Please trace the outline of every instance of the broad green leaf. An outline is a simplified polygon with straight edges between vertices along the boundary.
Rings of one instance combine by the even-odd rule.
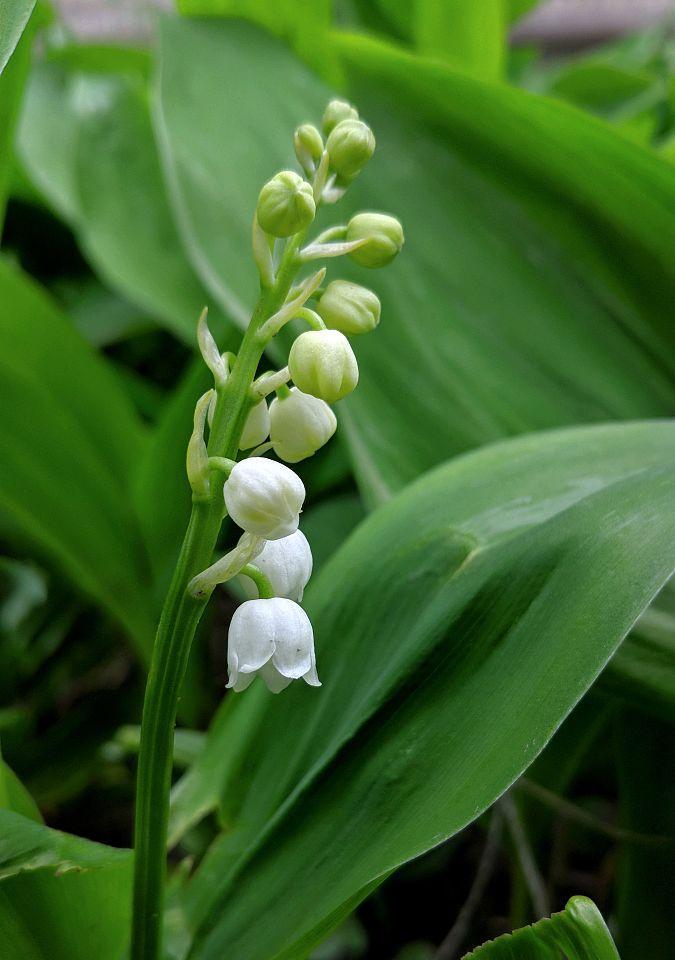
[[[400,257],[386,270],[368,273],[343,263],[331,263],[329,274],[371,283],[383,302],[383,321],[375,332],[355,343],[361,371],[359,390],[341,404],[343,438],[347,437],[362,493],[369,505],[381,502],[417,476],[456,453],[510,435],[572,423],[666,415],[675,408],[669,306],[672,301],[675,224],[674,184],[670,164],[627,142],[608,127],[567,106],[502,85],[486,85],[427,60],[363,38],[334,35],[350,82],[348,92],[375,130],[379,150],[333,217],[342,219],[359,206],[396,212],[405,225],[408,240]],[[187,246],[220,304],[252,302],[256,292],[247,236],[259,187],[274,170],[292,163],[291,132],[296,123],[320,116],[329,91],[276,41],[244,23],[170,22],[163,23],[157,123]]]
[[[291,133],[300,122],[321,115],[330,92],[294,59],[286,47],[247,23],[235,22],[164,20],[161,25],[160,65],[155,104],[155,122],[167,180],[186,248],[198,273],[222,309],[246,323],[258,293],[258,280],[250,248],[250,228],[258,194],[263,182],[281,168],[295,165]],[[220,104],[216,112],[208,104]]]
[[[181,13],[191,16],[220,16],[246,19],[263,26],[277,36],[290,42],[300,55],[319,67],[326,54],[325,39],[326,33],[331,24],[332,0],[275,0],[274,4],[266,0],[178,0],[178,8]]]
[[[20,37],[8,64],[4,56],[0,45],[0,234],[1,236],[12,169],[12,143],[21,100],[30,63],[33,30],[28,28]],[[27,5],[29,14],[34,5],[34,1],[26,5],[6,0],[0,0],[0,44],[5,45],[10,39],[11,24],[6,23],[6,19],[22,7]]]
[[[252,689],[264,708],[259,720],[249,716],[244,742],[223,719],[199,760],[220,750],[235,758],[221,783],[221,819],[226,828],[187,889],[190,924],[199,930],[191,958],[205,960],[221,956],[226,946],[242,960],[301,956],[351,906],[390,871],[457,832],[489,806],[525,770],[598,675],[635,620],[666,580],[673,567],[673,424],[646,423],[570,430],[512,440],[454,460],[425,476],[367,519],[326,566],[308,592],[306,605],[315,629],[321,691],[298,685],[279,699]]]
[[[673,860],[675,853],[675,774],[672,763],[675,740],[674,726],[627,709],[618,717],[616,742],[620,790],[620,825],[628,830],[649,836],[652,843],[625,843],[619,853],[619,899],[617,940],[623,960],[642,960],[646,955],[651,960],[667,960],[671,956],[675,934],[675,918],[673,914]]]
[[[527,927],[489,942],[466,955],[464,960],[562,960],[620,960],[610,933],[594,903],[586,897],[577,896],[570,899],[564,910]]]
[[[490,80],[502,79],[506,41],[505,0],[482,0],[481,4],[470,0],[445,0],[444,4],[436,0],[415,0],[415,43],[419,52],[430,57],[445,60],[454,67],[481,79]]]
[[[42,817],[36,804],[28,791],[0,755],[0,810],[10,810],[38,823],[42,823]]]
[[[663,322],[674,284],[670,247],[675,236],[675,184],[667,165],[596,121],[565,106],[503,86],[487,87],[373,41],[346,36],[338,41],[346,56],[352,98],[361,105],[377,131],[381,154],[358,183],[363,204],[394,209],[407,227],[407,245],[397,262],[374,279],[383,304],[383,321],[376,333],[359,344],[360,388],[346,404],[349,430],[360,480],[371,500],[380,499],[447,455],[496,437],[562,423],[668,414],[675,400],[666,370],[672,356],[672,328]],[[416,190],[405,189],[412,178]]]
[[[150,579],[146,555],[130,499],[131,480],[143,447],[144,433],[109,368],[84,342],[41,290],[18,271],[0,260],[0,336],[4,348],[0,363],[0,403],[3,413],[0,430],[0,448],[3,466],[0,478],[0,526],[5,537],[30,545],[84,592],[98,601],[125,626],[137,647],[147,652],[152,635],[152,609],[148,601]]]
[[[314,564],[313,575],[325,564],[363,519],[365,515],[365,511],[358,495],[351,493],[333,495],[302,513],[301,527],[311,546]]]
[[[7,810],[0,810],[0,940],[4,957],[8,960],[118,960],[128,940],[131,893],[131,852],[111,848],[52,830]]]
[[[601,687],[621,699],[629,705],[671,722],[675,722],[675,590],[672,585],[666,588],[639,620],[631,633],[612,659],[601,679]]]
[[[109,72],[89,72],[70,67],[62,62],[39,63],[33,70],[21,119],[18,141],[20,157],[31,178],[75,231],[86,256],[104,280],[188,343],[194,343],[197,317],[209,299],[185,257],[165,194],[142,78]],[[231,327],[215,306],[210,315],[216,332],[231,336]]]
[[[0,73],[4,70],[14,51],[28,22],[35,5],[35,0],[0,0]]]

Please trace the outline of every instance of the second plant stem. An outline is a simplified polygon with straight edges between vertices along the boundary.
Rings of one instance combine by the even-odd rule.
[[[166,865],[166,849],[172,769],[173,737],[178,701],[193,638],[206,603],[189,595],[185,589],[193,577],[210,565],[224,515],[221,474],[216,469],[211,474],[210,491],[208,498],[194,500],[189,523],[158,626],[146,688],[142,718],[136,796],[134,881],[131,960],[159,960],[161,953]],[[304,235],[298,234],[288,242],[275,283],[261,293],[228,380],[219,391],[208,444],[208,455],[235,460],[245,420],[252,404],[251,387],[265,345],[259,334],[260,327],[286,301],[298,264],[296,255]]]

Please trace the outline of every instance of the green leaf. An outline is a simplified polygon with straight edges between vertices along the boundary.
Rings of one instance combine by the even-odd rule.
[[[52,830],[6,810],[0,810],[0,941],[3,945],[3,956],[16,960],[118,960],[127,942],[130,917],[131,852],[107,847]]]
[[[484,0],[480,4],[470,0],[445,0],[444,4],[436,0],[417,0],[415,7],[415,40],[417,49],[424,55],[444,60],[456,68],[484,80],[499,80],[503,75],[506,44],[506,30],[504,0]]]
[[[498,437],[559,424],[669,414],[675,405],[675,397],[666,372],[673,358],[672,332],[662,320],[675,283],[669,249],[675,237],[674,181],[667,165],[599,123],[563,105],[504,86],[483,86],[438,66],[360,37],[338,38],[345,55],[352,99],[360,104],[377,132],[380,154],[356,186],[357,199],[376,208],[392,208],[406,226],[408,244],[395,264],[375,278],[384,316],[377,333],[359,343],[360,388],[344,405],[360,483],[371,502],[381,500],[444,457]]]
[[[2,232],[7,196],[9,191],[13,158],[12,143],[21,100],[29,68],[34,29],[26,29],[18,38],[18,42],[8,64],[7,59],[10,55],[6,51],[12,29],[12,23],[6,24],[8,0],[0,0],[0,22],[2,26],[2,37],[0,49],[0,236]],[[20,13],[22,6],[27,7],[29,16],[35,1],[28,4],[14,3],[9,1],[9,18]]]
[[[640,618],[629,636],[611,660],[601,679],[601,687],[631,706],[671,722],[675,722],[675,590],[671,584],[665,588],[657,599]]]
[[[405,225],[408,243],[393,266],[370,274],[341,262],[331,273],[371,283],[383,302],[383,321],[374,333],[355,344],[361,372],[359,390],[341,404],[342,436],[347,438],[362,493],[371,507],[451,455],[506,436],[573,423],[667,415],[675,408],[669,306],[672,301],[675,227],[671,165],[627,142],[608,127],[567,106],[502,85],[485,85],[437,64],[365,38],[334,35],[350,81],[348,93],[374,127],[379,147],[374,159],[348,193],[340,219],[359,206],[396,212]],[[203,277],[223,305],[253,303],[256,285],[248,254],[250,218],[261,184],[273,171],[293,163],[290,132],[298,122],[320,117],[330,91],[274,40],[246,23],[195,23],[171,21],[163,23],[157,123],[184,238]]]
[[[24,785],[0,756],[0,810],[10,810],[38,823],[42,823],[42,818],[37,805]]]
[[[61,63],[41,63],[33,69],[21,120],[18,140],[19,154],[29,175],[76,232],[84,252],[100,276],[115,289],[165,324],[174,334],[190,344],[195,343],[197,317],[209,298],[187,262],[165,195],[142,79],[120,73],[81,71]],[[210,313],[215,332],[232,338],[232,328],[216,307]]]
[[[506,0],[507,15],[510,21],[513,22],[521,18],[527,13],[539,5],[542,0]]]
[[[35,0],[0,0],[0,20],[2,24],[2,30],[0,34],[0,73],[4,70],[14,51],[28,22],[35,5]]]
[[[330,497],[311,507],[303,513],[301,526],[311,546],[314,564],[314,576],[330,558],[366,515],[358,494],[346,493]]]
[[[274,4],[266,0],[178,0],[178,8],[181,13],[190,16],[219,16],[241,18],[261,25],[277,36],[290,42],[301,56],[313,64],[326,66],[325,59],[326,55],[325,40],[326,32],[331,25],[332,0],[275,0]]]
[[[258,280],[250,250],[251,219],[262,183],[280,168],[294,166],[292,133],[295,126],[314,115],[320,117],[330,92],[291,56],[286,47],[244,22],[195,22],[164,19],[161,24],[160,68],[154,109],[158,140],[172,199],[185,244],[195,268],[217,302],[229,314],[246,323],[258,293]],[[219,103],[219,110],[213,111],[208,104]]]
[[[654,839],[660,837],[661,842],[625,844],[619,853],[619,900],[617,937],[623,960],[642,960],[647,953],[649,960],[667,960],[671,956],[675,933],[675,920],[672,909],[673,860],[675,848],[675,773],[671,762],[675,741],[674,726],[627,709],[618,716],[616,739],[620,792],[620,826]]]
[[[152,609],[148,599],[150,579],[146,555],[130,499],[131,480],[143,447],[144,433],[109,368],[84,342],[41,290],[5,262],[0,260],[0,337],[4,346],[0,364],[0,453],[3,465],[0,477],[0,529],[11,540],[29,544],[81,590],[101,603],[126,628],[137,647],[147,653],[153,632]]]
[[[315,628],[321,692],[299,684],[280,698],[253,690],[265,708],[258,722],[250,716],[244,741],[222,720],[199,760],[220,751],[236,758],[222,782],[221,820],[227,827],[189,885],[187,904],[191,925],[199,930],[191,960],[213,960],[227,948],[241,960],[302,956],[345,910],[393,869],[459,831],[489,806],[529,765],[587,689],[672,570],[674,465],[669,461],[675,430],[672,424],[649,423],[568,430],[512,440],[457,459],[425,476],[367,519],[326,566],[308,592],[306,606]],[[265,925],[255,922],[264,909]]]
[[[564,910],[527,927],[489,942],[466,955],[464,960],[559,960],[563,957],[567,960],[619,960],[619,955],[601,915],[594,903],[586,897],[577,896],[570,899]]]

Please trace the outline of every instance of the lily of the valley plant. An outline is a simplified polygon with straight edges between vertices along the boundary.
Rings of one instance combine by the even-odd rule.
[[[310,546],[298,527],[306,491],[299,477],[287,466],[266,456],[270,452],[291,465],[311,456],[335,434],[337,422],[331,406],[356,388],[360,372],[347,336],[370,332],[380,320],[380,302],[371,290],[340,279],[324,284],[327,269],[323,266],[301,278],[315,262],[345,255],[366,268],[382,267],[391,262],[403,246],[403,229],[395,217],[379,212],[363,212],[308,239],[318,206],[337,202],[374,153],[375,136],[351,105],[335,99],[325,109],[322,134],[309,123],[295,130],[294,147],[303,174],[283,170],[262,187],[253,221],[253,254],[260,278],[260,293],[238,354],[221,354],[203,314],[197,327],[201,353],[213,376],[214,386],[197,401],[186,463],[193,503],[189,524],[159,624],[144,703],[137,789],[132,960],[156,960],[161,954],[161,933],[166,865],[165,858],[173,735],[178,696],[196,627],[214,588],[240,574],[258,596],[242,603],[233,616],[228,637],[228,687],[243,692],[259,675],[272,692],[279,693],[295,679],[320,687],[311,623],[299,603],[313,567]],[[292,320],[304,321],[309,329],[296,336],[284,368],[257,376],[261,356],[272,339]],[[213,563],[213,554],[226,515],[243,531],[235,548]]]

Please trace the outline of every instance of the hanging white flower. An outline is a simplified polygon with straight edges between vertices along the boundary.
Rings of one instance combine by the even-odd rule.
[[[302,678],[311,686],[321,686],[316,669],[313,632],[309,618],[299,605],[288,598],[246,600],[235,612],[228,633],[228,687],[239,693],[248,687],[259,672],[271,692],[278,693],[289,685],[292,680]]]
[[[313,562],[310,546],[302,531],[298,530],[294,534],[278,540],[266,541],[262,550],[255,559],[255,564],[269,580],[276,596],[300,602],[312,572]],[[242,584],[250,597],[257,596],[257,591],[250,577],[242,576]]]
[[[286,396],[274,398],[270,407],[270,438],[274,451],[279,458],[289,463],[296,463],[312,455],[332,437],[337,427],[337,421],[334,413],[325,401],[301,391],[296,387],[292,387]]]
[[[268,540],[274,540],[289,536],[296,531],[305,496],[304,485],[298,476],[286,466],[263,457],[249,457],[234,466],[224,486],[224,498],[227,511],[232,520],[246,531]]]

